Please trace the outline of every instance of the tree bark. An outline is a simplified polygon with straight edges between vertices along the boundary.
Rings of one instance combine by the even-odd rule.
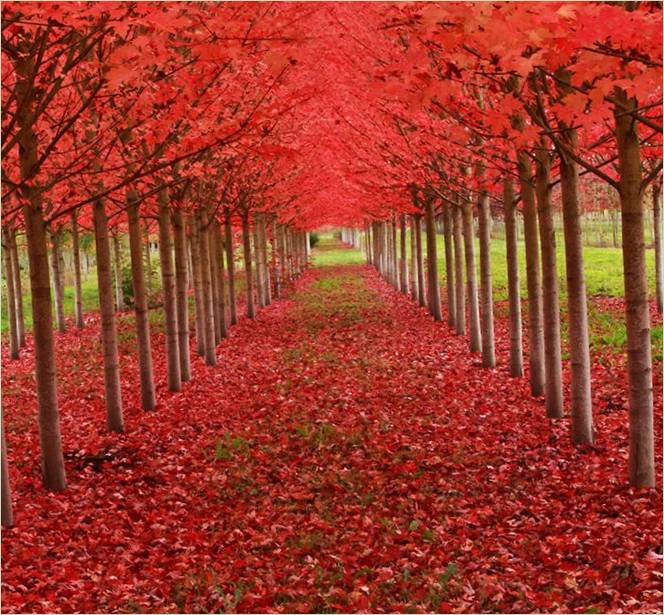
[[[509,178],[505,178],[503,186],[504,215],[505,219],[506,251],[508,286],[509,320],[510,344],[509,357],[510,373],[511,377],[523,377],[522,327],[519,267],[517,240],[517,227],[516,206],[514,200],[514,194],[512,182]]]
[[[495,350],[492,281],[490,248],[491,242],[491,228],[492,220],[488,193],[483,189],[479,195],[478,208],[479,232],[480,266],[481,322],[482,358],[482,367],[496,367]]]
[[[208,248],[210,259],[210,270],[213,305],[213,314],[214,326],[215,346],[222,340],[222,316],[220,309],[221,299],[219,295],[219,273],[217,237],[215,221],[213,218],[209,223],[207,236],[208,240]]]
[[[421,214],[417,214],[413,216],[415,227],[414,237],[416,244],[417,279],[418,303],[420,307],[425,307],[426,303],[424,283],[424,269],[422,245],[421,230]]]
[[[117,311],[125,311],[124,295],[122,287],[121,253],[120,241],[119,240],[119,234],[115,233],[113,236],[114,258],[114,277],[115,285],[116,305]]]
[[[172,256],[172,247],[170,231],[169,199],[167,189],[162,189],[158,194],[159,214],[159,249],[165,322],[165,330],[167,361],[167,371],[168,391],[181,391],[180,360],[178,337],[176,300],[174,282],[174,272]]]
[[[479,312],[478,287],[475,261],[474,238],[473,211],[472,204],[469,200],[464,200],[462,207],[463,225],[464,248],[466,271],[467,290],[469,303],[469,318],[470,348],[471,352],[480,352],[482,345]]]
[[[190,223],[190,234],[191,262],[194,291],[195,321],[196,347],[196,352],[198,356],[205,356],[206,350],[205,318],[204,301],[202,286],[201,258],[200,251],[200,238],[199,225],[197,219],[192,219]]]
[[[26,342],[25,335],[24,306],[23,308],[23,293],[21,275],[20,262],[16,237],[16,232],[14,229],[11,234],[11,243],[10,247],[14,277],[14,287],[17,330],[19,347],[24,347]]]
[[[143,266],[139,212],[138,195],[134,189],[128,189],[127,194],[128,207],[127,209],[130,258],[134,301],[135,323],[137,338],[139,371],[142,408],[148,411],[154,410],[156,406],[151,348],[151,342],[148,313],[148,306]]]
[[[400,273],[398,252],[397,231],[396,218],[390,222],[391,240],[391,249],[392,271],[392,284],[398,291],[400,282]]]
[[[623,90],[617,88],[615,95],[621,104],[614,109],[618,157],[620,201],[622,216],[622,235],[627,337],[627,362],[629,381],[630,428],[629,471],[630,485],[636,487],[655,487],[653,415],[652,363],[645,255],[644,221],[640,150],[636,121],[629,112],[639,108],[635,98],[628,98]]]
[[[545,382],[545,403],[547,418],[561,418],[563,414],[561,347],[560,334],[560,310],[558,290],[555,231],[550,192],[550,168],[551,160],[548,151],[540,149],[537,154],[536,188],[541,252],[544,330]]]
[[[117,339],[116,318],[114,306],[111,276],[111,261],[108,225],[104,204],[101,199],[97,199],[93,205],[97,269],[103,352],[107,424],[109,431],[124,432]]]
[[[62,279],[60,256],[60,231],[56,230],[51,232],[51,243],[53,278],[53,283],[55,299],[56,315],[56,325],[60,333],[66,332],[66,323],[64,313],[64,303]]]
[[[425,205],[425,219],[427,243],[427,255],[428,287],[427,294],[429,298],[429,304],[431,313],[435,321],[441,321],[442,317],[440,297],[437,257],[436,232],[435,221],[435,207],[433,202],[433,198],[427,198]]]
[[[407,250],[406,237],[406,218],[405,214],[400,214],[399,223],[400,221],[400,289],[403,294],[407,294],[409,286],[408,275]]]
[[[7,528],[14,526],[14,520],[9,477],[9,473],[4,423],[4,418],[1,408],[0,411],[1,453],[1,526]]]
[[[267,241],[266,218],[266,214],[261,214],[259,228],[259,244],[262,257],[263,269],[264,302],[266,306],[272,302],[271,291],[270,270],[269,266]],[[309,256],[309,234],[305,232],[304,240],[306,251],[306,258],[305,262],[308,262]]]
[[[212,366],[216,365],[216,350],[214,324],[212,282],[210,268],[210,257],[208,235],[209,225],[208,227],[207,212],[202,208],[198,208],[199,238],[200,264],[202,286],[201,287],[201,292],[203,303],[203,319],[205,342],[205,360],[207,365]]]
[[[454,206],[453,217],[454,251],[455,273],[455,302],[456,312],[455,321],[456,333],[460,335],[464,335],[466,331],[466,321],[464,275],[463,234],[462,208],[459,202]]]
[[[13,360],[18,360],[20,353],[20,345],[17,320],[15,290],[15,276],[13,268],[13,260],[11,256],[11,236],[14,232],[5,227],[2,228],[3,242],[3,251],[7,291],[8,315],[9,324],[10,358]]]
[[[82,286],[81,277],[80,254],[78,226],[76,211],[71,216],[72,238],[73,261],[74,267],[75,313],[75,321],[77,328],[82,329],[84,325],[82,299]]]
[[[454,285],[454,266],[453,247],[452,224],[450,208],[448,204],[444,202],[443,207],[444,241],[445,255],[446,281],[447,306],[448,314],[447,322],[450,327],[455,327],[456,323],[456,309]]]
[[[144,244],[146,264],[146,286],[148,295],[152,295],[152,281],[153,273],[152,266],[150,245],[149,228],[149,223],[145,220],[144,226],[145,244]]]
[[[271,224],[272,228],[272,253],[273,267],[274,289],[274,296],[276,299],[280,299],[281,285],[281,254],[279,250],[279,241],[280,225],[277,224],[275,219],[273,219]]]
[[[253,292],[252,263],[250,234],[248,214],[243,214],[242,219],[243,247],[245,267],[247,304],[247,317],[252,319],[255,317],[255,313]]]
[[[561,152],[560,167],[561,193],[565,250],[569,329],[569,348],[571,371],[570,396],[571,400],[572,440],[575,444],[593,444],[594,438],[591,389],[591,364],[589,343],[587,303],[584,268],[583,243],[579,197],[579,177],[577,164]],[[563,135],[572,148],[576,148],[576,131],[570,130]]]
[[[214,218],[212,224],[211,233],[214,237],[214,248],[213,257],[217,264],[217,295],[219,303],[219,308],[220,328],[221,338],[227,337],[228,333],[228,326],[226,296],[225,270],[223,238],[220,223]]]
[[[528,297],[529,341],[529,359],[531,392],[533,396],[542,396],[544,392],[544,348],[542,314],[542,290],[540,276],[537,218],[532,172],[530,161],[525,152],[518,152],[518,165],[521,196],[523,204],[524,232]]]
[[[260,310],[266,306],[265,300],[263,272],[262,251],[260,245],[260,214],[256,214],[254,217],[254,223],[252,231],[255,263],[255,274],[256,295],[257,305]]]
[[[661,179],[653,185],[652,193],[653,217],[653,235],[655,255],[656,283],[656,302],[658,313],[662,315],[663,309],[663,297],[664,275],[662,264],[662,232],[661,209],[662,183]]]
[[[186,382],[191,381],[189,330],[189,310],[187,293],[188,289],[187,254],[187,240],[185,226],[181,210],[177,207],[171,212],[171,221],[173,229],[175,260],[175,273],[178,339],[178,346],[180,361],[180,373],[181,381]]]
[[[231,216],[230,207],[225,207],[225,220],[224,224],[225,236],[225,244],[228,273],[228,286],[230,314],[230,324],[233,325],[237,323],[237,306],[235,280],[235,269],[234,250],[231,220]]]

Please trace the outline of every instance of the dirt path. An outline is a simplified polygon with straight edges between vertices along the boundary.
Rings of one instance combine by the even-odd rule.
[[[461,612],[606,611],[661,603],[661,582],[655,574],[662,516],[657,494],[632,495],[623,487],[627,429],[624,411],[598,414],[601,437],[597,449],[577,452],[568,445],[566,420],[551,428],[540,402],[529,399],[527,379],[510,379],[504,367],[484,371],[466,349],[466,343],[383,283],[369,267],[354,265],[315,269],[306,273],[293,294],[263,311],[254,323],[243,320],[219,347],[220,366],[212,370],[195,360],[193,381],[179,394],[165,393],[163,360],[158,360],[159,410],[147,416],[139,410],[135,375],[123,382],[128,433],[119,439],[103,433],[103,401],[96,396],[99,366],[80,361],[97,342],[92,328],[80,339],[64,335],[62,405],[70,490],[58,496],[44,494],[39,485],[32,400],[27,394],[29,360],[2,377],[17,389],[4,399],[19,526],[3,535],[3,611],[108,611],[205,612],[251,611],[316,612],[353,611]],[[506,336],[499,323],[498,354],[506,357]],[[130,347],[123,355],[127,370],[132,370]],[[159,357],[164,343],[158,334],[154,354]]]

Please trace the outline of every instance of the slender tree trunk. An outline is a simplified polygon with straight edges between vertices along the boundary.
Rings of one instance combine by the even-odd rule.
[[[437,259],[436,231],[435,222],[435,207],[432,198],[427,198],[425,205],[425,220],[427,244],[427,255],[428,287],[427,294],[429,298],[429,304],[431,313],[436,321],[442,320]]]
[[[121,257],[121,250],[119,238],[119,234],[115,233],[113,236],[114,260],[114,279],[116,303],[116,309],[119,311],[125,311],[124,296],[122,286]]]
[[[199,237],[200,265],[202,283],[201,288],[201,292],[203,303],[203,319],[205,342],[205,356],[206,364],[212,366],[216,365],[216,350],[214,326],[212,282],[211,280],[209,243],[207,238],[208,234],[207,213],[202,209],[198,209]]]
[[[450,327],[455,327],[456,323],[456,311],[454,285],[454,275],[453,242],[451,212],[448,204],[444,202],[443,207],[444,241],[445,253],[446,281],[446,288],[448,315],[447,322]]]
[[[283,225],[277,223],[276,227],[277,237],[277,250],[278,258],[277,262],[278,270],[278,275],[276,275],[276,280],[278,291],[277,295],[280,296],[282,287],[286,282],[285,275],[286,277],[286,263],[285,242],[284,233],[285,233]]]
[[[82,299],[82,290],[81,275],[80,256],[79,237],[76,211],[71,216],[72,238],[73,261],[74,267],[75,309],[75,321],[77,328],[82,329],[84,325]]]
[[[257,305],[259,309],[265,308],[264,288],[262,254],[260,247],[260,233],[259,228],[260,224],[259,219],[261,214],[256,214],[254,217],[254,223],[252,231],[253,247],[254,248],[253,252],[255,260],[255,275],[256,295]]]
[[[209,224],[207,236],[208,236],[208,247],[210,258],[210,269],[213,304],[213,315],[214,325],[215,345],[219,344],[222,338],[222,316],[220,309],[221,299],[219,295],[219,274],[217,237],[215,221],[213,218]]]
[[[0,411],[1,449],[1,522],[2,527],[7,528],[14,526],[13,508],[12,505],[8,463],[4,423],[4,418],[1,408]]]
[[[463,220],[461,204],[457,203],[454,208],[453,218],[454,251],[455,273],[455,305],[456,309],[455,324],[456,327],[455,332],[460,335],[465,335],[466,329],[466,319],[464,277],[463,233]]]
[[[225,207],[225,245],[227,262],[228,274],[229,303],[230,309],[230,324],[233,325],[237,323],[237,306],[235,280],[235,268],[234,251],[230,208]]]
[[[399,261],[398,252],[397,231],[396,218],[390,223],[391,237],[391,249],[392,271],[392,283],[395,289],[399,289],[400,279],[400,269],[398,265]]]
[[[187,240],[185,226],[181,210],[177,207],[171,212],[171,220],[173,229],[175,260],[175,273],[176,295],[178,339],[178,346],[180,361],[180,371],[181,381],[186,382],[191,380],[189,332],[189,310],[187,293],[188,287],[187,256]]]
[[[139,213],[138,194],[134,189],[129,189],[127,193],[128,209],[127,208],[129,243],[132,281],[134,300],[135,324],[137,337],[139,370],[141,393],[142,409],[149,411],[154,410],[156,406],[151,349],[151,343],[148,312],[148,307],[143,266]]]
[[[483,367],[496,367],[495,350],[492,281],[490,248],[491,240],[491,228],[492,220],[488,193],[482,189],[479,197],[478,208],[480,257],[480,273],[481,283],[480,287],[481,299],[481,324],[482,358]]]
[[[270,304],[272,300],[271,293],[271,288],[270,273],[268,253],[266,222],[266,215],[262,213],[260,220],[259,234],[260,248],[262,254],[263,272],[264,296],[264,300],[266,305]],[[307,232],[304,237],[307,262],[309,258],[309,235]]]
[[[523,376],[522,328],[519,268],[517,241],[517,227],[516,206],[514,200],[514,194],[512,182],[509,178],[505,178],[503,186],[504,215],[505,219],[506,251],[508,286],[510,349],[509,353],[510,361],[510,376],[519,377]]]
[[[645,257],[644,220],[640,151],[636,122],[629,112],[639,108],[636,99],[627,97],[623,90],[616,89],[616,96],[622,104],[614,110],[618,156],[620,199],[622,218],[622,235],[627,337],[627,363],[629,380],[630,428],[629,468],[630,485],[636,487],[655,487],[652,369],[650,328]]]
[[[560,328],[560,310],[558,290],[555,231],[552,207],[550,196],[550,157],[548,152],[539,149],[537,156],[536,188],[538,209],[542,270],[545,370],[545,403],[547,418],[559,418],[563,416],[562,379]]]
[[[178,337],[176,300],[174,282],[174,272],[172,256],[172,245],[170,231],[169,199],[167,189],[162,189],[158,194],[159,214],[159,249],[165,322],[165,329],[167,364],[168,391],[181,391],[180,360]]]
[[[247,318],[255,318],[255,313],[253,291],[252,266],[251,246],[248,214],[243,214],[242,219],[243,245],[246,281],[247,307]]]
[[[403,294],[407,294],[409,285],[408,276],[407,250],[406,235],[406,218],[405,214],[400,214],[399,223],[400,221],[400,289]]]
[[[98,282],[104,366],[107,424],[109,431],[124,432],[117,337],[116,318],[114,306],[111,276],[111,259],[107,217],[103,201],[97,198],[93,208]]]
[[[274,295],[275,299],[279,299],[281,290],[281,262],[282,254],[279,249],[279,243],[280,225],[277,224],[275,219],[273,219],[271,224],[272,228],[272,251],[273,267],[274,289]]]
[[[228,326],[226,296],[225,269],[224,258],[224,250],[221,226],[217,220],[213,218],[211,232],[214,237],[214,248],[213,257],[217,264],[217,283],[218,287],[217,294],[219,305],[220,330],[222,339],[228,336]]]
[[[11,256],[11,235],[14,231],[9,231],[6,226],[2,228],[3,242],[3,252],[5,267],[5,271],[7,290],[8,315],[9,325],[10,357],[13,361],[19,359],[20,349],[16,309],[15,286],[15,275],[13,269],[13,260]]]
[[[64,313],[64,306],[63,287],[61,283],[60,241],[60,230],[51,232],[51,240],[53,279],[53,283],[55,299],[56,315],[56,324],[59,332],[63,334],[66,330],[66,323]]]
[[[475,262],[473,209],[470,200],[465,200],[462,205],[463,227],[464,247],[466,270],[467,286],[467,290],[469,302],[469,316],[470,348],[471,352],[480,352],[482,345],[479,312],[478,288]]]
[[[192,219],[190,225],[191,230],[190,234],[191,256],[192,272],[194,291],[196,347],[196,352],[198,356],[206,356],[205,313],[203,287],[201,266],[200,239],[199,225],[197,219]]]
[[[413,217],[415,224],[415,230],[414,237],[416,244],[417,279],[418,299],[418,303],[420,307],[426,307],[426,302],[424,284],[424,270],[422,244],[421,231],[421,214],[417,214]]]
[[[413,301],[417,301],[419,296],[418,286],[417,261],[417,253],[415,229],[415,218],[411,214],[410,219],[410,231],[411,235],[410,237],[411,259],[411,297]]]
[[[528,295],[529,340],[529,359],[531,392],[533,396],[542,396],[544,392],[544,349],[542,311],[542,288],[540,278],[537,218],[532,172],[530,161],[525,152],[518,152],[518,162],[521,196],[523,204],[524,234],[526,257],[526,268]]]
[[[655,254],[656,278],[656,302],[658,313],[662,315],[663,309],[663,296],[664,276],[662,264],[662,234],[661,211],[662,182],[660,178],[660,181],[655,183],[652,190],[653,206],[653,235]]]
[[[577,163],[561,154],[560,162],[561,196],[562,200],[568,301],[569,337],[570,341],[569,348],[571,371],[570,391],[571,395],[572,441],[576,444],[592,444],[594,440],[591,389],[591,371],[586,290],[584,270],[583,247],[579,198],[579,180]],[[572,148],[576,148],[576,131],[567,131],[566,137]]]
[[[150,242],[149,231],[149,223],[145,220],[144,227],[144,232],[145,240],[144,247],[145,251],[146,267],[146,286],[148,295],[152,295],[152,280],[153,274],[151,256]]]
[[[12,230],[11,237],[11,244],[10,248],[14,275],[14,287],[17,327],[18,341],[20,347],[24,347],[26,342],[25,335],[24,306],[23,308],[23,293],[21,275],[20,262],[16,237],[16,232]]]

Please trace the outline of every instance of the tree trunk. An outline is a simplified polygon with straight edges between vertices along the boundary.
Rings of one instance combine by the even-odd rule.
[[[224,254],[223,238],[220,223],[214,218],[212,222],[211,234],[214,238],[213,244],[214,248],[213,257],[217,264],[217,296],[219,304],[218,309],[221,338],[227,337],[228,333],[228,322],[227,317],[226,294]]]
[[[210,254],[209,249],[207,212],[200,207],[197,212],[198,216],[199,232],[199,245],[201,280],[201,294],[203,302],[203,330],[205,338],[205,356],[206,364],[210,366],[216,365],[216,350],[214,324],[214,313],[212,285],[210,266]]]
[[[188,289],[187,254],[187,240],[185,227],[181,210],[177,207],[171,212],[171,220],[173,228],[175,259],[175,276],[178,331],[178,347],[180,359],[180,373],[181,381],[186,382],[191,381],[189,330],[189,310],[187,293]]]
[[[214,334],[215,338],[215,346],[222,340],[222,315],[220,310],[221,300],[219,293],[219,271],[217,237],[215,220],[213,218],[209,223],[207,236],[208,240],[208,248],[210,259],[210,270],[213,305]]]
[[[469,302],[469,316],[470,348],[471,352],[480,352],[482,345],[479,312],[478,287],[475,263],[473,212],[472,204],[469,200],[465,200],[462,205],[463,227],[464,247],[466,270],[467,286],[467,290]]]
[[[572,425],[572,441],[576,444],[592,444],[594,440],[593,427],[591,387],[591,369],[589,345],[588,320],[581,223],[581,214],[579,201],[578,168],[576,163],[563,155],[560,155],[560,166],[561,192],[565,249],[569,328],[571,376],[570,388]],[[570,129],[565,136],[572,148],[576,148],[576,133]]]
[[[561,418],[563,414],[561,350],[560,333],[560,310],[558,290],[555,231],[552,207],[550,196],[550,156],[548,152],[541,149],[537,152],[536,188],[538,211],[542,269],[543,312],[544,324],[545,384],[545,403],[547,418]]]
[[[237,323],[237,306],[235,280],[235,271],[234,250],[231,220],[231,215],[230,208],[225,207],[225,245],[227,262],[228,274],[229,308],[230,306],[230,322],[232,326]]]
[[[259,233],[260,249],[262,254],[263,272],[264,296],[264,300],[266,305],[270,304],[272,300],[271,293],[271,287],[270,272],[268,256],[267,234],[266,223],[266,215],[262,213],[260,220]],[[304,237],[306,252],[306,262],[308,262],[309,256],[309,235],[307,232]]]
[[[453,217],[454,251],[455,273],[455,300],[456,314],[455,319],[456,333],[460,335],[465,335],[466,327],[464,276],[463,233],[462,209],[460,202],[454,206]]]
[[[521,196],[523,204],[524,232],[528,297],[529,338],[529,359],[531,392],[533,396],[542,396],[544,392],[544,348],[542,314],[542,290],[540,278],[537,217],[532,172],[530,161],[525,152],[518,152],[518,162]]]
[[[114,308],[113,293],[111,277],[111,259],[107,217],[105,211],[104,202],[100,199],[96,199],[93,208],[98,282],[104,366],[107,424],[109,431],[124,432],[117,339],[116,316]]]
[[[192,219],[190,223],[190,238],[191,258],[192,274],[194,290],[195,320],[196,346],[196,352],[198,356],[205,356],[206,352],[205,318],[202,276],[201,265],[199,227],[197,219]]]
[[[254,224],[252,229],[255,264],[255,275],[256,297],[258,308],[261,309],[265,307],[264,285],[263,272],[262,251],[260,247],[260,232],[259,228],[260,224],[260,214],[256,214],[254,217]]]
[[[144,244],[146,264],[146,284],[147,292],[149,296],[152,294],[152,279],[153,273],[152,266],[150,245],[149,230],[149,223],[145,220],[144,226],[145,244]]]
[[[174,272],[172,256],[172,247],[170,231],[169,199],[167,189],[162,189],[158,194],[159,214],[159,250],[162,284],[162,290],[165,321],[165,331],[167,362],[167,371],[168,391],[181,391],[180,360],[178,337],[176,300],[174,282]]]
[[[10,247],[14,277],[14,288],[17,330],[19,347],[24,347],[26,342],[25,335],[25,328],[22,285],[20,263],[16,237],[16,232],[12,230],[11,237],[11,243]]]
[[[280,299],[281,285],[281,253],[279,249],[279,235],[281,231],[280,226],[277,224],[275,218],[272,221],[272,251],[273,267],[274,289],[274,296],[276,299]]]
[[[454,271],[453,248],[452,223],[450,208],[448,204],[444,202],[443,208],[444,243],[445,253],[446,284],[447,304],[448,315],[447,322],[450,327],[455,327],[456,321],[456,311],[454,285]]]
[[[417,214],[413,216],[413,218],[415,224],[414,237],[416,244],[417,279],[418,303],[420,307],[426,307],[426,302],[424,284],[424,269],[421,232],[421,214]]]
[[[151,349],[151,342],[148,313],[148,307],[143,266],[139,213],[138,194],[134,189],[128,189],[127,194],[128,207],[127,212],[131,271],[134,300],[135,324],[137,337],[139,370],[141,393],[142,409],[149,411],[154,410],[156,406]]]
[[[491,262],[490,246],[491,242],[491,228],[492,220],[488,193],[482,189],[479,197],[478,208],[479,232],[480,267],[481,321],[482,359],[483,367],[495,367],[496,362],[495,355],[493,304]]]
[[[407,250],[406,237],[406,218],[405,214],[400,214],[399,223],[400,221],[400,289],[403,294],[407,294],[409,285],[408,276]]]
[[[12,527],[14,523],[9,474],[5,433],[4,422],[4,418],[1,408],[0,410],[1,452],[1,526],[7,528]]]
[[[655,487],[652,369],[650,329],[645,258],[644,217],[642,200],[640,148],[635,120],[629,112],[638,108],[636,99],[627,97],[623,90],[616,89],[616,96],[622,104],[614,110],[618,153],[620,200],[622,216],[622,235],[624,274],[627,342],[627,363],[629,380],[630,428],[629,471],[630,485],[636,487]]]
[[[60,230],[51,232],[51,241],[53,278],[53,283],[55,299],[56,315],[56,324],[59,332],[63,334],[66,330],[66,325],[64,313],[64,302],[61,270],[60,253]]]
[[[75,314],[75,321],[77,328],[82,329],[84,325],[82,299],[82,288],[81,277],[80,256],[79,237],[76,211],[71,216],[72,238],[73,262],[74,266]]]
[[[655,255],[656,281],[656,302],[658,313],[662,314],[663,310],[663,297],[664,275],[662,264],[662,235],[661,208],[662,182],[660,178],[660,181],[653,184],[652,194],[653,202],[653,235]]]
[[[392,271],[392,284],[395,289],[399,289],[400,279],[400,269],[398,265],[399,261],[398,252],[397,231],[396,218],[390,223],[391,237],[391,249]]]
[[[509,178],[505,178],[503,186],[504,215],[505,219],[506,251],[508,287],[510,347],[509,353],[510,359],[510,376],[515,377],[523,376],[522,328],[519,268],[517,241],[517,226],[516,208],[512,183]]]
[[[15,275],[13,269],[13,260],[11,256],[11,237],[13,232],[6,227],[2,227],[3,243],[3,251],[7,291],[9,330],[10,352],[10,359],[15,360],[19,359],[20,349],[16,309],[15,286]]]
[[[121,250],[119,238],[119,233],[115,233],[113,236],[114,258],[114,277],[115,285],[116,305],[117,311],[125,311],[124,296],[122,285],[121,256]]]
[[[437,259],[436,230],[435,223],[435,207],[432,198],[427,198],[425,205],[425,219],[427,246],[427,256],[428,286],[427,294],[429,298],[429,308],[434,320],[438,321],[442,320]]]
[[[255,313],[253,291],[252,268],[252,264],[251,247],[248,214],[243,214],[242,219],[243,246],[246,282],[247,308],[247,317],[252,319],[255,317]]]

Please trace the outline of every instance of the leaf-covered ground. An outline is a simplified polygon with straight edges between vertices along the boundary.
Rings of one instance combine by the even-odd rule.
[[[98,328],[93,316],[83,336],[73,330],[58,338],[61,413],[70,489],[58,495],[46,494],[40,485],[31,357],[4,364],[2,382],[17,526],[3,533],[2,612],[386,612],[659,612],[662,606],[661,491],[635,492],[626,487],[627,421],[623,359],[611,353],[594,362],[594,388],[597,446],[577,451],[569,443],[567,419],[552,424],[545,418],[542,402],[530,398],[527,379],[510,379],[504,366],[508,340],[504,318],[497,321],[499,368],[486,371],[466,349],[467,343],[389,287],[369,267],[354,265],[312,269],[298,283],[294,293],[261,312],[254,323],[243,319],[218,348],[219,367],[208,368],[196,358],[193,381],[180,393],[166,393],[162,334],[154,334],[159,407],[154,414],[141,411],[130,318],[120,324],[127,434],[120,437],[105,434]],[[661,366],[656,365],[657,458],[661,459]]]

